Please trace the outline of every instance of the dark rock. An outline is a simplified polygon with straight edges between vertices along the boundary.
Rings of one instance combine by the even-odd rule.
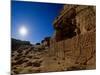
[[[14,50],[18,49],[21,45],[33,45],[28,41],[23,41],[12,38],[11,39],[11,46],[12,50]]]
[[[41,65],[42,64],[38,62],[34,62],[33,65],[35,67],[40,67]]]

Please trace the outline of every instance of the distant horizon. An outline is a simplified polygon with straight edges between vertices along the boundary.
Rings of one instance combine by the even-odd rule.
[[[11,17],[11,38],[13,38],[21,40],[30,41],[32,44],[39,43],[46,37],[51,37],[53,34],[54,30],[53,26],[53,22],[55,19],[60,13],[59,13],[63,7],[64,4],[49,3],[37,2],[33,2],[17,1],[13,1],[15,0],[11,1],[11,14],[12,12]],[[27,31],[27,35],[23,36],[23,35],[19,33],[19,29],[23,26],[25,27]],[[24,31],[25,33],[25,30]]]

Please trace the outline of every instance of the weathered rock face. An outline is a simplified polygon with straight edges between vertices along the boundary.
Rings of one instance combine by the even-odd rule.
[[[87,69],[95,69],[96,65],[96,59],[95,61],[96,56],[95,55],[96,52],[95,43],[96,45],[95,40],[95,32],[90,32],[84,35],[83,34],[81,35],[76,36],[70,39],[60,41],[60,42],[53,41],[53,42],[50,47],[49,53],[50,53],[47,59],[49,63],[51,62],[52,64],[51,65],[49,64],[47,65],[51,67],[49,68],[48,66],[48,70],[51,71],[56,71],[54,70],[60,69],[59,71],[62,70],[69,70],[70,67],[77,67],[74,69],[79,68],[80,68],[80,67],[84,69],[84,68]],[[53,67],[53,64],[57,65],[56,66],[58,65],[58,68],[57,66],[56,69]],[[58,64],[56,63],[60,62],[60,64]],[[56,60],[53,59],[57,58],[56,59]],[[63,69],[60,68],[62,67]]]
[[[96,35],[96,26],[95,22],[96,16],[95,12],[96,12],[95,6],[87,6],[71,5],[65,5],[63,10],[62,10],[60,14],[54,22],[55,34],[55,36],[51,39],[50,44],[50,48],[48,53],[49,53],[48,57],[46,57],[46,60],[48,60],[48,63],[46,63],[48,67],[47,66],[46,70],[51,71],[59,71],[72,70],[91,69],[95,69],[96,67],[96,39],[95,41]],[[52,63],[51,65],[49,64]],[[57,66],[54,66],[55,65]]]
[[[62,11],[61,10],[61,15],[54,21],[55,35],[55,37],[56,41],[60,41],[68,38],[72,38],[72,37],[77,35],[86,33],[87,32],[93,30],[91,31],[95,31],[95,25],[96,27],[95,23],[96,17],[95,19],[96,15],[95,10],[96,12],[95,6],[86,6],[72,5],[65,5]]]

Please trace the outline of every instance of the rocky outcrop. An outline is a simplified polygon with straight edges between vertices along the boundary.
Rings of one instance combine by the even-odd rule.
[[[53,25],[54,23],[55,33],[55,37],[56,41],[65,40],[63,39],[72,38],[74,36],[81,34],[83,34],[87,32],[93,30],[91,31],[95,31],[95,28],[96,24],[95,26],[96,15],[95,10],[96,12],[95,6],[88,6],[80,5],[82,6],[76,5],[65,5],[62,11],[61,10],[61,15],[59,16],[58,17],[54,22]]]
[[[64,7],[60,14],[55,20],[53,24],[54,24],[55,33],[50,42],[50,47],[48,57],[46,57],[46,60],[48,60],[48,63],[46,63],[46,70],[51,71],[57,71],[76,70],[95,69],[96,67],[96,35],[96,22],[95,24],[96,16],[96,12],[95,6],[91,6],[77,5],[64,5]],[[51,65],[49,64],[52,63]]]
[[[28,41],[22,41],[17,39],[11,38],[11,44],[12,42],[11,46],[12,50],[16,50],[17,49],[22,45],[33,45]]]

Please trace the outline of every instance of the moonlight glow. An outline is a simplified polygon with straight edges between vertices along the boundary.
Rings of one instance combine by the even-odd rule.
[[[25,26],[21,26],[23,27],[20,27],[19,31],[20,35],[25,36],[27,35],[27,28]]]

